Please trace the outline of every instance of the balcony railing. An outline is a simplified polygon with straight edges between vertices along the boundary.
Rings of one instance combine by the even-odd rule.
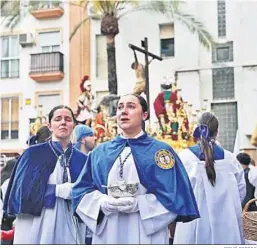
[[[53,81],[60,80],[63,78],[64,74],[64,63],[63,54],[60,52],[53,52],[51,53],[45,53],[31,54],[31,60],[30,77],[36,81],[40,82],[45,81]]]

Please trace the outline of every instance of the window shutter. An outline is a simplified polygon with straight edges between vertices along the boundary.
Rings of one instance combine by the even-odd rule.
[[[11,130],[18,130],[19,118],[19,99],[17,98],[12,98],[11,109]]]
[[[172,24],[162,24],[164,25],[160,25],[160,39],[165,39],[174,38],[174,25]]]
[[[61,41],[61,38],[60,31],[56,31],[52,32],[47,32],[39,33],[39,43],[41,47],[44,46],[60,45]]]

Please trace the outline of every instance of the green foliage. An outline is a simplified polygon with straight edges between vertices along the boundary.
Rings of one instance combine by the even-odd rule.
[[[45,8],[46,5],[47,7],[50,2],[50,1],[44,1],[30,0],[29,3],[29,10],[32,11]],[[51,6],[50,4],[51,8],[58,7],[60,5],[61,1],[57,0],[55,1],[51,1]]]
[[[102,1],[94,0],[80,0],[78,6],[84,7],[85,11],[89,6],[95,14],[89,17],[87,16],[75,27],[70,36],[70,40],[74,36],[79,28],[86,22],[91,18],[99,19],[101,20],[104,16],[108,14],[113,16],[118,19],[126,15],[136,11],[145,11],[159,13],[164,15],[174,22],[178,21],[187,27],[190,32],[197,34],[200,42],[205,48],[210,49],[214,41],[212,35],[207,31],[202,23],[195,19],[195,17],[189,14],[183,12],[180,8],[182,1],[180,0],[172,0],[168,1],[154,0],[137,1],[119,0],[116,1],[112,0],[106,0]],[[10,12],[4,19],[2,22],[8,27],[12,29],[19,23],[21,16],[20,4],[20,0],[13,1],[7,0],[1,0],[1,9],[7,8]],[[29,11],[42,8],[50,1],[44,1],[30,0],[28,8]],[[61,1],[57,0],[52,2],[52,7],[59,6]],[[70,4],[74,4],[73,2],[69,2]],[[10,4],[13,6],[10,9]],[[126,7],[130,6],[130,8]]]
[[[1,3],[1,11],[4,17],[2,20],[1,24],[3,24],[4,23],[7,28],[8,26],[11,30],[19,23],[20,19],[21,12],[20,9],[20,0],[13,1],[7,0],[2,0]]]
[[[139,7],[132,10],[133,11],[145,11],[157,13],[164,15],[174,22],[179,22],[187,27],[190,32],[198,34],[198,38],[201,44],[207,49],[211,49],[212,45],[214,44],[214,40],[211,34],[207,31],[202,23],[195,19],[195,17],[180,10],[180,4],[183,2],[179,0],[165,1],[159,1],[147,0],[149,1],[144,1],[144,4],[140,5]],[[122,16],[124,16],[131,13],[131,11],[130,11],[123,13]]]
[[[73,38],[73,37],[83,24],[85,24],[89,19],[90,21],[90,17],[85,17],[87,18],[84,18],[81,22],[77,24],[70,35],[69,41],[70,40]]]

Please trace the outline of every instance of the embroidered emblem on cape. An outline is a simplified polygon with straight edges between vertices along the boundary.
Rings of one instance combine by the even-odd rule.
[[[175,159],[171,152],[167,150],[162,149],[158,151],[157,151],[155,155],[155,160],[158,166],[163,169],[169,169],[173,167],[175,163]]]

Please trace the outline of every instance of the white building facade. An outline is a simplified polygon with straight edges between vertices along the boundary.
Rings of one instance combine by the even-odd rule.
[[[178,21],[174,22],[159,14],[143,12],[134,12],[120,19],[119,24],[120,33],[115,37],[118,86],[118,93],[122,95],[131,92],[135,83],[135,72],[130,68],[134,58],[132,50],[128,47],[130,43],[140,47],[144,36],[148,38],[149,51],[164,58],[162,61],[153,60],[149,67],[150,91],[151,123],[156,121],[153,106],[153,102],[160,91],[160,85],[166,77],[174,77],[174,72],[178,70],[178,87],[182,89],[182,98],[192,104],[194,109],[201,109],[204,99],[208,99],[209,109],[215,112],[220,122],[219,135],[218,139],[223,146],[233,152],[236,136],[237,138],[238,149],[256,149],[250,145],[250,137],[257,122],[257,34],[254,29],[257,22],[257,1],[231,1],[216,0],[212,1],[188,1],[183,6],[183,10],[202,22],[207,30],[213,35],[216,45],[212,50],[208,51],[199,43],[197,35],[190,33],[186,27]],[[108,91],[107,74],[107,61],[105,37],[100,35],[100,22],[94,19],[91,23],[91,78],[98,97]],[[138,53],[139,62],[144,64],[144,55]]]
[[[18,24],[12,31],[4,26],[3,22],[1,26],[1,52],[0,56],[1,62],[1,80],[0,85],[1,99],[0,103],[1,115],[1,149],[3,153],[22,151],[26,146],[26,142],[29,137],[30,127],[30,122],[34,120],[37,116],[46,116],[55,105],[69,104],[69,28],[64,28],[69,26],[69,5],[65,4],[52,6],[51,1],[47,2],[45,1],[43,6],[38,6],[45,11],[55,9],[55,13],[50,13],[51,18],[45,18],[41,16],[35,16],[29,13],[25,16],[23,16]],[[4,9],[1,9],[1,21],[8,16],[9,8],[14,8],[11,4]],[[24,0],[20,9],[24,11]],[[38,7],[33,10],[37,11]]]

